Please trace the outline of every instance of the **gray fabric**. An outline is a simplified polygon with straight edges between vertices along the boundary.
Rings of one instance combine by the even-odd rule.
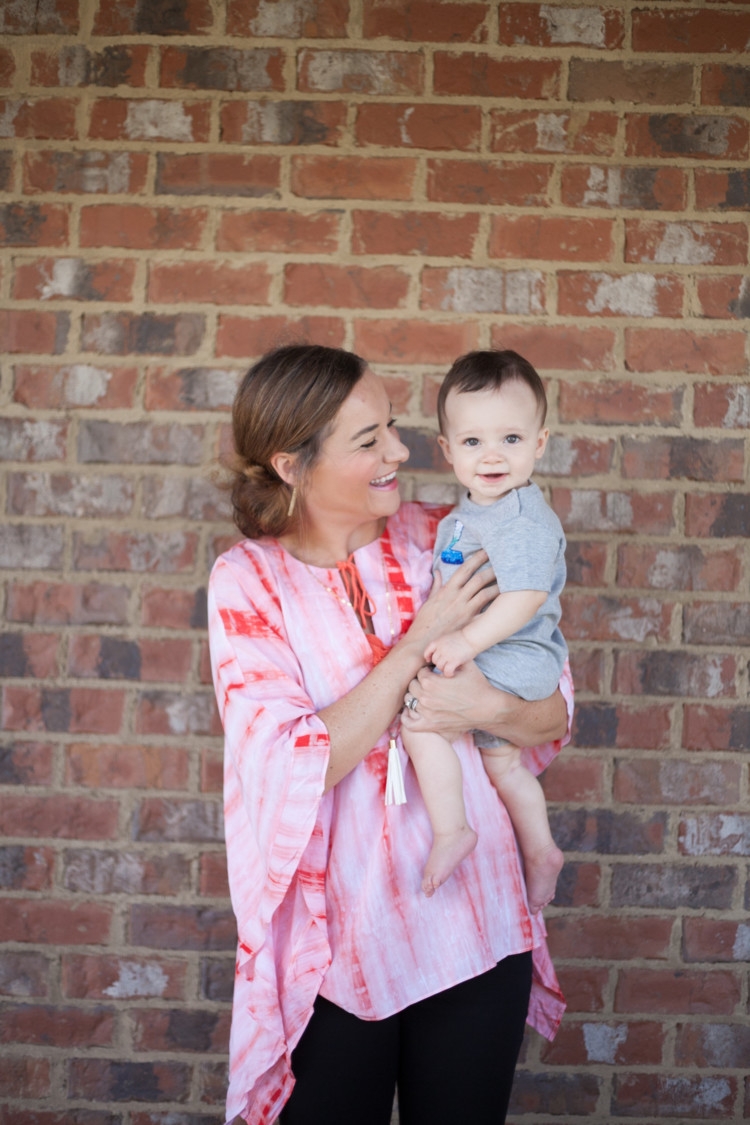
[[[439,525],[435,545],[435,567],[447,582],[456,567],[440,561],[440,554],[453,538],[457,518],[464,526],[457,547],[466,559],[482,546],[487,553],[501,592],[529,589],[547,591],[548,596],[534,618],[510,638],[493,646],[477,657],[476,663],[493,685],[527,700],[547,698],[557,688],[567,654],[567,647],[559,627],[561,612],[560,597],[565,581],[565,537],[560,521],[547,504],[538,486],[532,483],[524,488],[513,490],[491,505],[477,505],[466,494],[457,506]],[[480,745],[498,745],[497,741],[479,737]]]

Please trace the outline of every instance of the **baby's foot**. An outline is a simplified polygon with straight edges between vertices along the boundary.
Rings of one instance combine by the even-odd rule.
[[[552,901],[555,895],[557,879],[564,862],[563,853],[553,843],[531,857],[525,857],[525,874],[529,909],[531,914],[535,914]]]
[[[437,888],[447,880],[458,865],[474,850],[478,838],[473,829],[466,825],[452,833],[435,834],[432,847],[423,873],[422,888],[427,897],[432,896]]]

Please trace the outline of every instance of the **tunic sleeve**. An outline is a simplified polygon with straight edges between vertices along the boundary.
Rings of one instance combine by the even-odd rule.
[[[215,690],[225,734],[225,828],[232,902],[238,925],[238,957],[232,1032],[230,1089],[243,1091],[240,1102],[231,1109],[251,1122],[271,1121],[291,1090],[290,1053],[305,1026],[330,958],[325,913],[324,877],[330,803],[323,793],[330,746],[328,733],[304,687],[300,666],[288,643],[278,594],[263,555],[241,545],[217,561],[209,584],[209,634]]]

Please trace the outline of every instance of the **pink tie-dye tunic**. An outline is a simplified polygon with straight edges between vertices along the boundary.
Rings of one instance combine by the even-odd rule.
[[[384,805],[388,732],[357,767],[330,792],[323,794],[329,751],[328,732],[316,713],[351,690],[373,666],[372,647],[345,599],[338,571],[305,566],[273,540],[245,540],[217,559],[209,589],[209,629],[216,694],[225,730],[225,819],[231,893],[238,924],[238,950],[231,1036],[227,1120],[239,1115],[252,1125],[273,1123],[292,1089],[290,1054],[307,1023],[317,993],[363,1019],[378,1019],[490,969],[507,955],[533,949],[535,971],[528,1021],[551,1039],[565,1007],[548,954],[542,918],[529,916],[513,830],[469,737],[458,741],[469,820],[479,832],[478,846],[433,898],[420,891],[421,873],[431,842],[431,828],[409,763],[400,747],[408,802],[402,806]],[[380,539],[356,551],[354,558],[375,609],[374,632],[388,646],[406,630],[431,586],[432,543],[439,513],[405,502]],[[527,763],[538,773],[561,748],[559,742],[529,751]],[[561,687],[572,713],[572,685],[567,667]]]

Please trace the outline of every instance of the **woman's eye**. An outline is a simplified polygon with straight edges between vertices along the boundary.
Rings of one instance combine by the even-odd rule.
[[[391,418],[387,424],[388,428],[392,428],[396,426],[397,422],[397,418]]]
[[[374,447],[376,443],[376,438],[372,438],[371,440],[362,444],[361,447],[362,449],[366,449]]]

